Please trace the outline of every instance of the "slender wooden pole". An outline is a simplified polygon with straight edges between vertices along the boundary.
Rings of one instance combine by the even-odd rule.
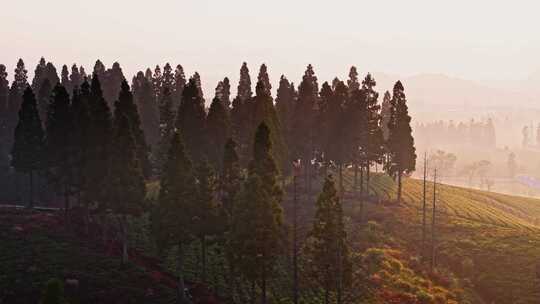
[[[433,190],[433,197],[432,218],[432,229],[431,260],[431,271],[433,272],[435,265],[435,238],[436,208],[436,186],[437,180],[436,182],[437,174],[437,169],[434,169]]]
[[[423,181],[423,206],[422,213],[423,211],[422,218],[422,241],[421,254],[422,258],[425,258],[425,249],[426,233],[426,187],[427,165],[427,156],[425,152],[424,155],[424,160]]]
[[[297,258],[298,254],[297,237],[297,177],[296,168],[293,176],[293,193],[294,197],[293,198],[293,303],[298,304],[298,262]]]

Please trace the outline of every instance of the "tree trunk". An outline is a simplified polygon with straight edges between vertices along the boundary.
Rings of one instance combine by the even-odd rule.
[[[355,161],[354,166],[354,188],[355,194],[357,194],[356,191],[357,193],[358,187],[358,165]]]
[[[234,266],[232,260],[233,259],[229,257],[228,259],[228,263],[229,267],[228,266],[229,276],[229,290],[230,296],[234,303],[235,298],[236,288],[236,282],[234,272]]]
[[[370,191],[370,166],[368,162],[368,165],[366,167],[366,194],[369,199]]]
[[[182,242],[179,242],[178,247],[178,258],[177,262],[178,280],[178,291],[177,289],[178,294],[177,303],[180,304],[186,304],[185,287],[183,269],[183,265],[184,251]]]
[[[342,164],[341,161],[338,167],[339,169],[339,191],[340,197],[343,197],[344,190],[343,183],[343,175]]]
[[[201,249],[201,261],[202,265],[201,269],[202,271],[201,278],[203,283],[206,283],[206,255],[207,257],[206,248],[206,237],[207,236],[203,235],[200,237]]]
[[[122,234],[122,264],[125,265],[128,261],[128,246],[127,241],[128,243],[127,236],[127,221],[125,216],[123,216],[121,222],[122,230],[121,228]]]
[[[360,189],[360,199],[363,200],[364,194],[364,181],[363,183],[364,175],[364,170],[363,166],[360,166],[360,177],[359,181]]]
[[[30,170],[29,174],[30,188],[29,208],[33,208],[34,207],[33,196],[33,170]]]
[[[66,223],[70,222],[69,221],[69,210],[70,206],[69,195],[68,184],[64,185],[64,209],[65,207],[64,214]]]
[[[306,158],[302,159],[304,160],[304,180],[305,186],[304,191],[307,196],[309,196],[309,166],[307,165],[307,161],[305,161]]]
[[[267,292],[266,279],[267,281],[266,274],[266,266],[263,265],[262,269],[263,269],[262,273],[261,292],[261,304],[267,304]]]
[[[397,179],[398,177],[398,185],[397,200],[398,204],[401,203],[402,185],[402,173],[400,170],[398,173]]]
[[[329,304],[329,289],[327,288],[325,288],[324,293],[324,304]]]
[[[297,179],[296,174],[293,178],[293,303],[298,304],[298,254],[297,233],[297,208],[298,204],[297,199]]]
[[[342,244],[341,240],[337,240],[337,246],[338,244],[337,253],[337,287],[336,285],[337,296],[336,294],[337,299],[336,300],[337,304],[342,304],[342,280],[343,276],[342,261]]]
[[[251,304],[255,304],[256,299],[255,298],[255,280],[252,280],[251,284],[250,299]]]

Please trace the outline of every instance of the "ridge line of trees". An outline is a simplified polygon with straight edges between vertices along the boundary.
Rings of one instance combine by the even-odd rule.
[[[347,82],[336,79],[323,83],[320,89],[312,66],[308,65],[298,89],[282,75],[274,103],[267,66],[261,64],[253,96],[247,63],[242,63],[237,95],[231,102],[229,79],[218,82],[210,107],[206,109],[198,72],[187,81],[180,65],[173,72],[171,64],[137,73],[129,86],[117,62],[109,70],[98,60],[90,77],[74,64],[70,75],[66,65],[58,78],[53,64],[41,59],[31,86],[28,82],[24,63],[19,59],[11,88],[7,83],[5,67],[0,65],[0,110],[2,124],[0,131],[2,168],[12,168],[18,173],[28,175],[30,190],[29,206],[33,205],[34,174],[39,172],[56,195],[63,197],[66,222],[70,221],[71,200],[76,199],[87,228],[93,216],[115,223],[121,236],[123,264],[128,261],[129,220],[150,211],[155,241],[161,250],[177,249],[178,303],[186,303],[183,269],[185,248],[196,241],[200,244],[201,280],[206,283],[207,245],[217,243],[224,247],[232,293],[239,288],[238,278],[250,284],[247,301],[254,304],[258,289],[263,304],[271,297],[268,282],[286,248],[287,228],[284,222],[282,204],[287,176],[291,174],[293,162],[301,165],[306,199],[311,199],[314,181],[325,180],[317,201],[315,221],[303,249],[308,260],[307,267],[325,291],[325,304],[335,297],[337,303],[343,303],[343,293],[351,280],[351,265],[341,203],[344,196],[343,172],[349,165],[354,168],[354,191],[362,201],[369,196],[371,167],[379,163],[398,183],[397,202],[401,201],[401,178],[415,170],[416,155],[404,87],[398,80],[391,93],[386,92],[381,107],[373,78],[369,73],[360,83],[356,69],[352,66]],[[147,181],[159,181],[158,201],[150,205],[146,197]],[[338,172],[337,187],[330,171]]]

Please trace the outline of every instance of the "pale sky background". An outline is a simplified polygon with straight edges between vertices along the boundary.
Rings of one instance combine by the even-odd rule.
[[[297,84],[308,62],[313,64],[320,80],[331,80],[335,75],[345,78],[350,66],[356,64],[361,74],[372,71],[404,76],[425,73],[440,73],[455,77],[479,81],[522,80],[540,69],[540,5],[538,1],[456,0],[452,1],[390,0],[355,1],[279,0],[266,1],[246,0],[213,1],[209,0],[106,0],[37,0],[11,1],[3,0],[0,4],[0,62],[7,66],[11,76],[16,60],[22,56],[31,75],[41,55],[54,63],[59,71],[62,64],[83,64],[89,72],[98,57],[109,67],[118,60],[129,80],[136,71],[167,62],[183,65],[189,75],[196,70],[201,74],[205,92],[212,92],[218,80],[228,75],[232,80],[234,94],[241,62],[248,61],[252,78],[256,78],[259,64],[266,62],[275,90],[280,74],[285,74]]]

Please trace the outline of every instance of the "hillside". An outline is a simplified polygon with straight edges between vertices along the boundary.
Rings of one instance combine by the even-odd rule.
[[[422,229],[421,204],[422,182],[414,179],[404,179],[404,201],[400,206],[394,202],[396,186],[391,178],[383,174],[373,174],[371,181],[371,199],[362,205],[352,194],[352,174],[346,173],[344,181],[345,190],[344,207],[355,268],[353,291],[346,295],[357,303],[535,303],[539,295],[536,274],[536,266],[540,257],[540,229],[537,225],[540,214],[540,200],[505,195],[444,185],[439,185],[436,218],[436,270],[430,271],[431,220],[432,184],[428,182],[427,239],[424,259],[421,251]],[[0,267],[0,300],[9,303],[36,303],[46,281],[54,277],[66,281],[76,278],[78,287],[66,286],[66,293],[77,303],[168,303],[174,296],[174,283],[167,280],[176,267],[171,255],[156,263],[170,269],[169,273],[162,273],[145,264],[144,255],[132,254],[132,263],[123,268],[115,250],[79,236],[71,231],[66,231],[61,215],[50,212],[37,212],[0,207],[0,237],[2,253]],[[290,295],[291,264],[287,258],[278,262],[277,275],[271,280],[272,300],[281,303]],[[223,262],[218,244],[214,244],[209,251],[208,263],[210,283],[215,291],[225,295],[229,285],[223,275]],[[152,257],[151,242],[148,238],[148,217],[132,222],[131,244]],[[200,274],[200,262],[197,257],[198,248],[195,242],[188,253],[186,275],[189,280],[197,281]],[[315,196],[309,199],[303,197],[300,235],[310,228]],[[301,274],[301,281],[310,292],[302,294],[302,299],[308,303],[320,300],[322,295],[309,288],[309,278]],[[284,203],[285,215],[290,218],[292,196],[288,194]],[[160,185],[154,183],[150,185],[149,198],[154,197]],[[241,291],[249,286],[240,286]]]
[[[540,253],[540,229],[537,225],[540,214],[540,200],[505,195],[444,185],[439,185],[437,192],[435,241],[437,266],[442,271],[448,270],[455,278],[448,277],[451,286],[454,279],[465,292],[473,296],[478,295],[484,303],[536,303],[539,295],[539,282],[536,274]],[[379,224],[391,235],[402,241],[411,254],[420,256],[422,235],[422,181],[407,178],[404,183],[404,202],[399,206],[392,202],[395,196],[396,185],[387,175],[373,175],[371,189],[380,198],[380,202],[367,204],[367,220],[374,220]],[[427,238],[427,249],[431,245],[432,183],[428,183]],[[345,185],[350,189],[352,182],[351,175],[346,175]],[[356,205],[355,200],[351,199],[349,204]],[[429,258],[429,249],[426,254]]]
[[[0,303],[38,303],[46,282],[54,277],[64,282],[67,300],[71,303],[169,303],[174,297],[174,289],[163,281],[163,277],[157,272],[139,265],[134,261],[123,268],[120,264],[120,260],[111,248],[106,248],[88,239],[76,237],[72,229],[67,230],[61,220],[62,216],[53,212],[42,212],[9,208],[0,208]]]

